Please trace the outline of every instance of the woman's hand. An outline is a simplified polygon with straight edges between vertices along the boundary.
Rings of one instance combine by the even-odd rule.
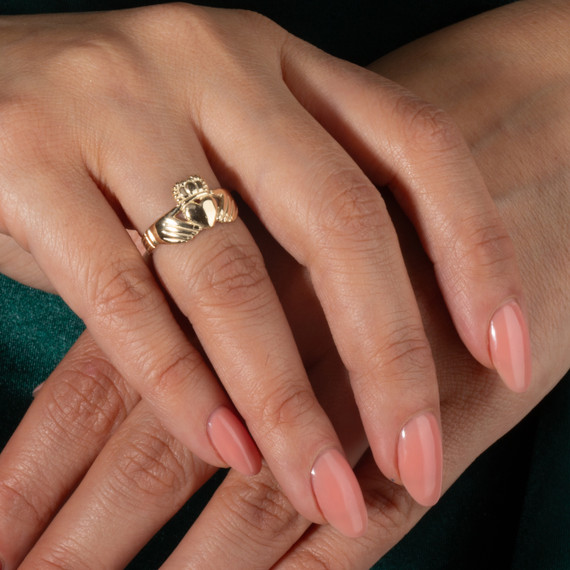
[[[428,262],[406,226],[397,226],[436,362],[440,387],[446,469],[443,488],[448,488],[475,458],[523,418],[570,368],[570,123],[570,65],[570,10],[567,2],[519,2],[455,26],[414,43],[377,62],[373,67],[450,112],[465,134],[517,249],[530,311],[534,369],[531,391],[520,397],[499,388],[492,374],[484,370],[468,355],[447,320]],[[368,534],[356,540],[345,539],[329,527],[318,527],[301,536],[309,525],[293,512],[267,470],[250,480],[231,472],[164,568],[218,568],[238,559],[238,568],[369,568],[407,533],[426,511],[379,474],[369,453],[355,468],[364,492],[370,519]],[[324,405],[330,396],[328,391],[321,395]],[[337,414],[347,424],[346,412]]]
[[[386,79],[321,53],[256,14],[171,5],[113,13],[3,18],[0,22],[0,123],[2,131],[0,186],[0,230],[30,254],[54,289],[85,322],[91,335],[129,385],[139,393],[170,432],[205,462],[251,474],[260,470],[260,454],[233,410],[235,404],[280,485],[302,515],[315,522],[328,522],[352,537],[365,532],[366,514],[361,493],[331,422],[316,399],[306,374],[306,347],[297,345],[257,243],[245,223],[218,224],[187,244],[159,247],[153,257],[155,274],[147,266],[124,227],[143,232],[174,205],[169,188],[192,172],[201,174],[213,189],[220,183],[237,191],[281,246],[307,271],[347,374],[374,459],[386,477],[404,484],[416,501],[429,506],[439,499],[442,475],[439,400],[434,363],[393,225],[376,186],[389,186],[413,222],[432,261],[455,326],[469,350],[484,366],[495,367],[512,390],[525,390],[530,377],[530,355],[523,309],[523,295],[512,246],[465,142],[449,116]],[[192,326],[219,380],[187,337],[170,308],[169,297]],[[343,488],[343,500],[336,499],[330,488]]]
[[[465,23],[410,46],[381,61],[378,68],[450,111],[466,134],[513,238],[521,261],[531,315],[535,364],[532,390],[523,396],[511,394],[497,385],[495,376],[481,367],[466,353],[445,313],[430,264],[403,219],[394,211],[407,262],[429,335],[440,379],[446,459],[445,488],[451,483],[476,456],[522,418],[543,397],[570,366],[569,221],[570,208],[568,195],[570,134],[567,101],[570,84],[566,70],[551,55],[570,59],[567,34],[568,9],[558,3],[520,3]],[[85,567],[121,567],[213,470],[191,455],[161,429],[147,403],[137,403],[137,397],[91,341],[84,336],[47,383],[0,459],[0,550],[10,568],[22,558],[43,531],[43,535],[22,567],[36,568],[43,561],[71,561]],[[218,567],[231,563],[233,567],[267,568],[289,551],[281,566],[305,567],[318,560],[327,567],[366,567],[402,537],[424,512],[406,493],[378,474],[371,454],[366,454],[357,467],[372,523],[366,536],[357,541],[343,539],[329,527],[317,528],[294,545],[309,524],[288,503],[267,469],[252,479],[232,472],[169,562],[172,567]],[[358,460],[367,445],[347,378],[306,271],[258,226],[253,217],[246,216],[250,229],[261,244],[303,358],[321,402],[332,419],[352,462]],[[72,489],[76,489],[44,533],[45,527]]]
[[[436,362],[441,389],[446,465],[444,487],[448,487],[475,457],[519,421],[546,394],[570,366],[569,217],[570,144],[567,67],[557,66],[550,53],[569,56],[566,42],[567,13],[549,4],[542,11],[522,2],[449,29],[405,48],[378,63],[380,69],[447,109],[464,129],[517,248],[527,289],[535,362],[532,389],[524,396],[512,394],[498,386],[495,375],[477,364],[461,344],[443,306],[431,265],[402,216],[392,208]],[[40,391],[39,396],[0,458],[0,552],[11,569],[42,535],[21,568],[37,568],[47,561],[82,567],[122,567],[214,470],[187,452],[163,430],[146,403],[141,402],[86,334]],[[184,568],[268,568],[283,556],[280,567],[366,568],[397,542],[425,512],[404,491],[380,476],[369,452],[357,467],[372,523],[363,539],[344,539],[330,527],[320,527],[300,538],[310,523],[295,512],[266,466],[256,478],[232,472],[165,567]],[[347,378],[306,271],[246,215],[246,221],[261,246],[314,386],[352,461],[360,457],[367,445]]]

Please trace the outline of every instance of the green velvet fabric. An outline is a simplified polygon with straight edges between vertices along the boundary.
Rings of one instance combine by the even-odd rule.
[[[491,569],[570,569],[570,383],[567,377],[521,424],[478,459],[443,498],[406,537],[373,568],[382,570]],[[208,4],[254,9],[263,12],[294,33],[339,56],[364,64],[408,41],[443,26],[506,2],[499,0],[354,0],[350,3],[342,0],[292,0],[287,2],[280,0],[227,0]],[[47,377],[83,329],[81,322],[58,297],[33,290],[0,275],[0,449],[5,444],[31,401],[32,388]],[[130,565],[130,569],[150,570],[158,567],[181,538],[224,475],[221,471],[170,522]],[[134,6],[146,3],[138,0],[0,0],[0,14],[95,10]]]

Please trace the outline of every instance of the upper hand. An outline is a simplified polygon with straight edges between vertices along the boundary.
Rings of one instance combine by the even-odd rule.
[[[373,67],[450,112],[466,136],[515,245],[520,262],[530,314],[533,361],[532,388],[521,397],[497,387],[495,375],[479,366],[465,351],[447,319],[429,264],[405,223],[397,226],[436,362],[440,387],[445,460],[444,489],[449,487],[473,460],[528,414],[570,368],[570,141],[570,74],[569,7],[567,1],[517,2],[415,42],[378,61]],[[232,472],[164,568],[216,568],[237,559],[243,567],[275,568],[368,568],[397,543],[423,515],[426,510],[412,503],[401,488],[396,487],[379,474],[369,454],[357,466],[370,516],[369,532],[360,539],[345,539],[329,527],[313,528],[303,536],[308,524],[292,511],[267,471],[250,481]],[[327,390],[319,396],[325,404],[336,397]],[[342,409],[337,416],[346,425],[348,416]]]
[[[403,483],[418,502],[431,505],[439,498],[442,476],[439,400],[434,362],[394,228],[377,186],[389,186],[413,222],[433,263],[455,326],[469,350],[484,366],[497,367],[510,387],[522,391],[529,383],[529,350],[522,313],[523,297],[512,246],[465,142],[449,116],[390,81],[319,52],[258,15],[172,4],[109,14],[4,18],[0,43],[2,150],[0,181],[0,229],[31,255],[50,283],[85,322],[94,339],[129,385],[138,391],[168,430],[202,459],[214,465],[229,464],[246,473],[255,473],[261,464],[256,448],[232,410],[234,404],[282,487],[300,513],[316,523],[327,520],[348,535],[361,535],[367,525],[362,497],[331,422],[314,395],[307,376],[305,346],[298,347],[256,241],[244,221],[218,225],[185,245],[160,246],[152,258],[159,284],[124,229],[132,227],[141,233],[173,206],[170,188],[191,173],[199,173],[213,189],[220,184],[238,191],[275,239],[308,273],[343,365],[348,371],[360,417],[377,465],[388,478]],[[168,297],[190,322],[229,397],[173,316]],[[326,490],[331,483],[345,487],[344,504],[338,504]],[[515,358],[503,358],[515,332]],[[427,458],[418,469],[415,457],[424,453]]]
[[[570,365],[570,308],[568,264],[568,161],[558,159],[569,155],[566,129],[568,83],[549,56],[546,65],[538,55],[551,53],[548,45],[532,42],[532,32],[525,25],[505,33],[524,21],[536,22],[522,2],[501,11],[461,25],[400,51],[379,63],[383,70],[451,111],[466,134],[515,241],[528,290],[536,362],[532,389],[523,397],[510,394],[497,385],[495,376],[482,368],[466,353],[446,316],[429,263],[401,218],[400,234],[440,374],[446,458],[445,488],[481,452],[529,411]],[[212,471],[165,434],[149,411],[89,340],[83,338],[47,383],[0,460],[2,553],[14,562],[28,550],[102,448],[92,468],[29,557],[30,568],[42,560],[76,560],[79,565],[122,566]],[[220,567],[226,560],[234,566],[266,568],[282,556],[308,525],[283,496],[266,468],[257,478],[245,478],[234,472],[229,478],[172,560],[178,567],[200,561],[202,567]],[[366,445],[355,408],[347,408],[348,382],[304,271],[255,225],[251,226],[267,254],[280,294],[323,405],[331,415],[349,453],[359,456]],[[332,568],[344,559],[353,568],[368,566],[407,532],[424,512],[403,491],[379,476],[369,454],[358,467],[373,523],[363,541],[343,540],[328,527],[321,527],[295,546],[285,561],[305,567],[317,558]],[[565,22],[556,11],[546,12],[542,21],[551,32],[545,37],[564,54],[556,28]],[[503,82],[505,69],[498,53],[510,61],[511,76]],[[472,38],[486,37],[487,54]],[[542,152],[537,156],[535,141],[539,139]],[[129,420],[122,420],[136,406]]]

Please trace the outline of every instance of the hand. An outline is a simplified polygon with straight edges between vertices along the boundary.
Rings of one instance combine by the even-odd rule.
[[[570,44],[567,32],[570,22],[570,13],[567,2],[519,2],[445,30],[400,50],[375,64],[375,68],[449,111],[465,133],[517,248],[530,309],[534,366],[533,389],[521,398],[498,389],[492,376],[469,358],[447,321],[428,264],[419,247],[400,225],[399,231],[428,332],[440,381],[445,459],[449,468],[445,473],[444,489],[450,486],[460,473],[482,452],[525,416],[570,367],[570,198],[568,191],[570,180],[570,114],[567,104],[570,93]],[[217,568],[238,559],[242,568],[278,568],[368,568],[401,539],[426,511],[410,502],[404,493],[379,475],[369,454],[356,469],[364,491],[370,517],[369,533],[360,539],[348,541],[329,527],[318,527],[301,537],[308,524],[293,513],[267,471],[250,482],[232,472],[165,568]]]
[[[367,524],[364,503],[338,437],[310,387],[304,363],[257,245],[243,221],[218,225],[184,245],[159,247],[152,259],[160,287],[125,231],[125,225],[141,233],[174,205],[168,188],[191,172],[201,173],[213,188],[220,184],[236,189],[283,248],[308,272],[350,380],[366,435],[377,464],[387,477],[403,484],[418,502],[431,505],[439,498],[442,472],[438,393],[434,364],[395,232],[377,186],[389,186],[413,222],[433,263],[455,326],[469,350],[484,365],[497,368],[511,389],[526,389],[530,371],[522,289],[511,244],[463,138],[448,116],[387,80],[319,52],[257,15],[171,4],[109,14],[3,18],[0,44],[3,145],[0,179],[0,230],[29,252],[48,281],[85,322],[94,339],[130,386],[138,391],[169,432],[210,465],[230,465],[249,475],[260,468],[260,456],[230,404],[241,414],[277,480],[300,513],[314,522],[329,522],[348,535],[362,535]],[[198,351],[189,341],[170,308],[169,297],[191,324],[231,401]],[[327,490],[331,483],[346,488],[345,504],[338,504]],[[417,474],[416,455],[424,450],[428,457]]]
[[[566,106],[568,82],[557,73],[548,48],[555,44],[559,55],[566,22],[554,8],[532,15],[533,27],[539,14],[551,46],[534,42],[526,24],[533,6],[522,2],[437,34],[378,62],[383,70],[451,111],[467,135],[517,246],[528,291],[535,356],[533,387],[523,398],[500,389],[493,374],[483,369],[466,353],[445,313],[430,264],[401,216],[394,212],[436,360],[441,385],[446,458],[445,487],[449,485],[475,457],[523,417],[570,366],[568,239],[568,160],[568,133],[560,128],[568,114]],[[75,562],[78,567],[122,567],[154,532],[213,471],[191,455],[161,429],[145,403],[136,404],[136,397],[88,337],[83,337],[47,383],[1,457],[0,535],[6,539],[0,550],[12,565],[25,554],[97,455],[92,467],[34,548],[23,567],[36,568],[41,560]],[[258,476],[250,479],[232,472],[169,563],[174,567],[269,567],[283,555],[308,526],[282,494],[266,466]],[[350,394],[346,372],[340,365],[327,326],[304,270],[258,227],[251,225],[265,252],[283,302],[319,397],[334,422],[353,461],[361,455],[366,444]],[[309,567],[317,559],[334,569],[345,559],[351,568],[367,567],[405,534],[424,512],[401,489],[379,476],[369,453],[357,466],[373,522],[362,540],[345,540],[328,527],[319,528],[299,541],[282,562],[283,566]],[[528,139],[529,129],[540,143],[540,156]],[[510,76],[495,82],[497,75],[504,77],[504,58],[509,61]],[[472,38],[487,38],[485,52]],[[547,66],[534,51],[547,56]],[[88,423],[77,426],[79,417]]]

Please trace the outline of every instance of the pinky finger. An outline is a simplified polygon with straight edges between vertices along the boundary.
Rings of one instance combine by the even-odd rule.
[[[524,308],[523,290],[514,247],[462,133],[448,114],[387,79],[345,62],[339,62],[334,66],[322,64],[325,54],[291,43],[284,63],[288,85],[303,104],[342,144],[376,185],[388,186],[413,223],[434,266],[441,289],[459,335],[473,356],[485,366],[495,369],[508,387],[516,393],[528,389],[531,377],[531,349]],[[295,57],[298,50],[312,57]]]

